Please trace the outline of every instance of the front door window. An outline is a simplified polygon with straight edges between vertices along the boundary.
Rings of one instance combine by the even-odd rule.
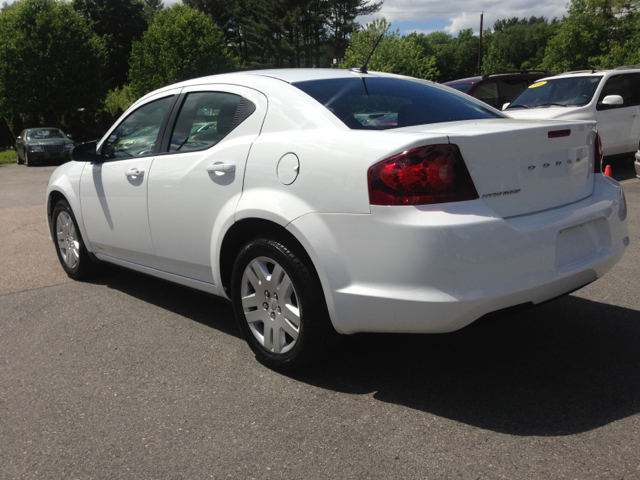
[[[107,160],[149,156],[154,154],[156,144],[162,123],[172,103],[173,95],[149,103],[130,114],[111,134],[104,144],[102,151],[104,156]]]

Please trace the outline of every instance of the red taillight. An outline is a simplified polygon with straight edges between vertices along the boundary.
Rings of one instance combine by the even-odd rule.
[[[600,136],[596,132],[596,137],[597,141],[596,144],[596,148],[594,162],[594,173],[602,173],[603,153],[603,149],[601,140]]]
[[[426,146],[403,152],[378,163],[370,168],[368,173],[370,201],[371,205],[411,205],[443,203],[477,199],[478,195],[458,147],[450,144]]]

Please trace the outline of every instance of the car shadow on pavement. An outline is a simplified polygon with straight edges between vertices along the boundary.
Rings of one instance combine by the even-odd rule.
[[[104,264],[99,275],[93,277],[85,282],[117,290],[145,302],[173,313],[215,329],[223,333],[242,339],[242,335],[237,325],[231,303],[212,295],[158,279],[154,277],[110,265]]]
[[[557,436],[574,434],[591,430],[640,412],[640,316],[637,311],[595,302],[572,296],[568,296],[520,314],[486,321],[481,320],[458,332],[440,335],[361,334],[348,338],[326,366],[290,377],[318,387],[350,394],[372,394],[376,400],[400,405],[488,430],[514,435]]]
[[[640,317],[637,311],[571,296],[567,296],[519,314],[482,319],[460,331],[442,335],[360,334],[346,337],[327,362],[311,370],[286,375],[291,378],[320,388],[343,393],[361,395],[372,394],[377,400],[403,406],[492,431],[521,436],[559,436],[586,432],[640,412]],[[133,272],[110,266],[91,283],[106,286],[229,335],[241,338],[230,304],[212,296]]]

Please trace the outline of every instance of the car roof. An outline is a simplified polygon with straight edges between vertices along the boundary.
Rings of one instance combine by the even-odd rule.
[[[369,72],[365,74],[351,71],[346,69],[306,68],[292,68],[288,69],[272,69],[237,72],[197,78],[180,83],[181,86],[186,86],[192,83],[202,84],[210,80],[217,83],[222,79],[242,78],[247,76],[260,77],[267,77],[279,80],[288,83],[293,83],[305,81],[347,78],[362,77],[366,78],[371,77],[395,77],[402,78],[401,76],[380,72]]]
[[[628,66],[624,66],[614,69],[600,70],[590,69],[564,72],[555,76],[556,77],[563,78],[579,76],[601,76],[617,74],[634,73],[640,72],[640,66],[636,65],[632,65]]]
[[[494,72],[486,74],[443,82],[443,84],[448,86],[452,85],[467,84],[474,84],[484,80],[496,78],[525,77],[534,77],[532,76],[541,77],[554,75],[550,72],[539,70],[523,70],[521,71],[508,71]]]
[[[136,101],[132,106],[136,106],[145,101],[149,98],[173,89],[210,84],[223,84],[227,83],[245,86],[252,88],[264,87],[273,82],[278,83],[282,82],[288,84],[305,81],[350,78],[370,78],[374,77],[385,78],[393,78],[437,85],[433,82],[410,77],[383,72],[374,72],[362,73],[344,69],[300,68],[278,69],[247,71],[219,74],[195,78],[164,86],[145,95]]]

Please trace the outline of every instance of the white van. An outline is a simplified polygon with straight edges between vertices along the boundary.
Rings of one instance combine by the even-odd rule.
[[[596,120],[598,124],[598,132],[601,138],[605,160],[613,160],[617,158],[633,158],[635,152],[639,150],[640,130],[640,66],[634,65],[610,70],[597,71],[593,70],[570,72],[542,79],[530,86],[511,103],[503,105],[503,109],[510,117],[521,119]]]

